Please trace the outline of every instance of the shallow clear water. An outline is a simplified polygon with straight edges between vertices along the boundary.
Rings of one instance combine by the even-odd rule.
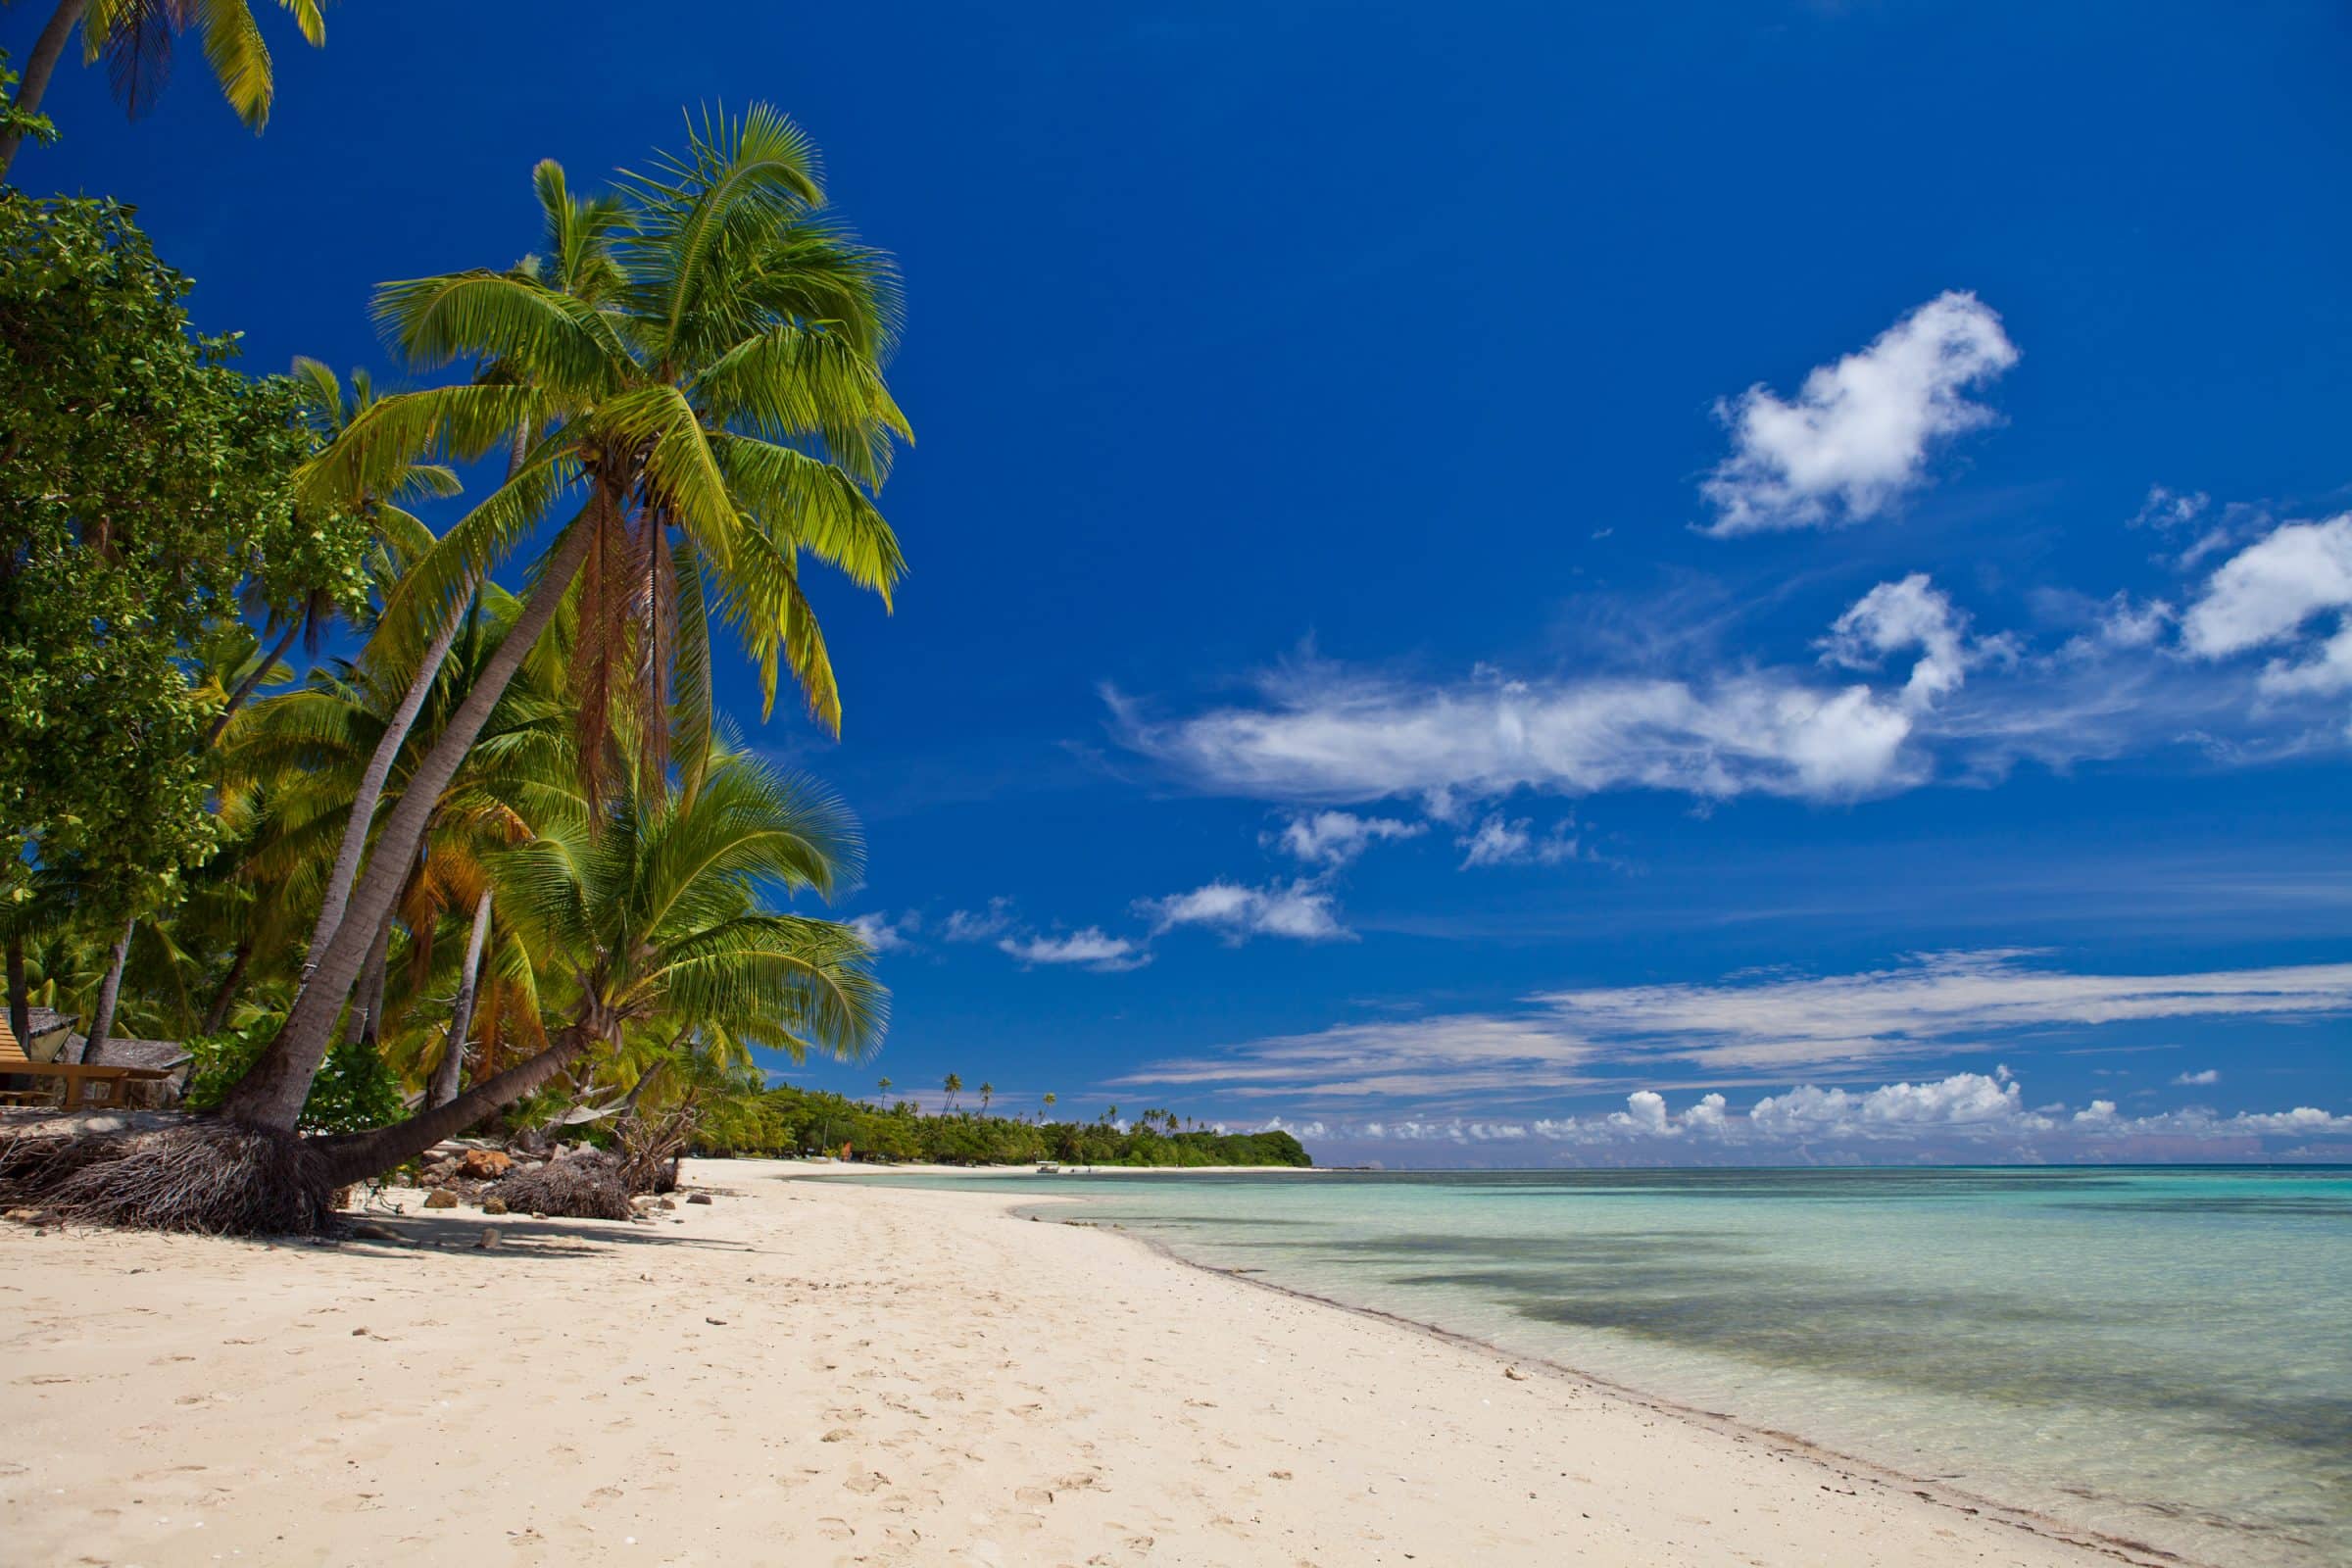
[[[969,1178],[1088,1200],[1082,1217],[1142,1231],[1195,1261],[1257,1271],[1264,1280],[1443,1327],[1986,1495],[2221,1565],[2352,1563],[2352,1169],[2249,1169],[1519,1172]]]

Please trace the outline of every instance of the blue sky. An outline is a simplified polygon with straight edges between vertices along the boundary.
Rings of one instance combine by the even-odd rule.
[[[71,73],[50,99],[69,142],[24,155],[21,182],[121,194],[199,287],[200,322],[243,331],[256,369],[302,352],[395,379],[365,314],[374,282],[515,258],[533,243],[529,166],[556,156],[579,185],[679,138],[681,105],[771,99],[818,139],[840,209],[904,262],[912,310],[893,380],[920,437],[882,498],[913,563],[896,613],[817,582],[848,708],[839,747],[784,711],[763,729],[743,668],[730,698],[761,745],[836,785],[867,823],[871,872],[843,909],[881,933],[897,1022],[879,1062],[793,1075],[849,1091],[992,1080],[1004,1107],[1144,1108],[1302,1128],[1324,1157],[1421,1165],[1684,1159],[2352,1157],[2352,809],[2343,787],[2352,701],[2352,450],[2348,446],[2352,31],[2338,6],[2041,5],[719,7],[665,34],[646,7],[354,3],[314,55],[277,24],[280,100],[265,138],[241,131],[191,56],[154,116],[126,124],[94,71]]]

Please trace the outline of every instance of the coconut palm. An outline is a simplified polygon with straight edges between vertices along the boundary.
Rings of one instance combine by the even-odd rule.
[[[1045,1113],[1050,1117],[1052,1112],[1057,1102],[1057,1095],[1053,1092],[1047,1092],[1042,1097],[1042,1103]]]
[[[800,559],[813,556],[887,599],[904,564],[895,538],[870,500],[907,427],[880,376],[897,327],[896,276],[886,257],[853,241],[823,212],[811,146],[783,117],[765,108],[700,125],[685,152],[629,180],[612,296],[588,302],[513,270],[464,272],[384,287],[378,317],[411,361],[429,367],[463,357],[497,365],[512,383],[478,382],[380,398],[306,472],[305,488],[346,494],[431,451],[471,459],[529,436],[511,478],[461,520],[417,568],[420,602],[428,604],[478,578],[567,493],[582,503],[546,551],[520,613],[378,831],[377,847],[276,1041],[222,1108],[250,1128],[290,1130],[342,1009],[423,836],[433,798],[454,775],[514,673],[576,587],[578,625],[570,661],[591,802],[619,768],[615,740],[634,737],[639,774],[654,778],[674,758],[683,794],[697,790],[712,747],[709,615],[713,610],[737,629],[772,706],[779,665],[789,666],[818,719],[837,731],[841,704],[821,634],[798,583]]]
[[[993,1083],[983,1082],[979,1087],[979,1093],[982,1103],[982,1114],[985,1115],[995,1093]]]
[[[943,1086],[946,1096],[944,1110],[952,1112],[955,1108],[956,1098],[964,1087],[960,1075],[951,1072],[944,1079]]]
[[[85,62],[106,59],[112,88],[132,115],[143,114],[166,83],[178,35],[194,26],[202,29],[204,55],[231,107],[258,133],[266,126],[273,97],[273,72],[270,53],[248,0],[59,0],[28,55],[17,103],[24,114],[35,114],[76,26],[81,32]],[[324,25],[320,0],[277,0],[292,15],[304,39],[315,47],[324,44]],[[18,134],[0,134],[0,178],[4,178],[20,146]]]
[[[760,905],[766,890],[829,892],[857,875],[860,845],[841,807],[806,781],[788,778],[745,756],[723,755],[712,761],[698,792],[662,780],[641,792],[636,780],[623,781],[593,835],[584,826],[549,833],[505,853],[501,884],[517,915],[574,969],[567,1020],[545,1051],[403,1123],[322,1143],[324,1176],[340,1184],[382,1172],[538,1088],[594,1051],[617,1049],[628,1031],[680,1027],[744,1046],[780,1050],[799,1060],[810,1048],[854,1059],[877,1045],[887,1017],[887,994],[869,972],[871,950],[846,923],[771,911]]]

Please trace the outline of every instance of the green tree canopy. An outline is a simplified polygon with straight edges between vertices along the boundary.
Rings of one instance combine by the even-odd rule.
[[[348,609],[365,599],[365,519],[296,510],[289,477],[316,445],[294,386],[281,378],[252,379],[230,367],[235,338],[193,335],[182,302],[190,282],[159,260],[123,206],[104,200],[34,201],[0,191],[0,900],[28,898],[33,865],[72,866],[92,910],[117,919],[134,901],[203,858],[214,842],[203,741],[223,698],[219,683],[191,678],[205,665],[249,658],[244,606],[276,617],[321,602]]]

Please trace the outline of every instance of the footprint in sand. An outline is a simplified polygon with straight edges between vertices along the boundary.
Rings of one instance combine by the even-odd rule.
[[[891,1484],[887,1477],[877,1472],[868,1471],[853,1475],[844,1482],[845,1488],[860,1494],[869,1494]]]
[[[841,1518],[827,1516],[814,1520],[814,1527],[819,1535],[830,1541],[844,1541],[854,1538],[856,1530]]]

